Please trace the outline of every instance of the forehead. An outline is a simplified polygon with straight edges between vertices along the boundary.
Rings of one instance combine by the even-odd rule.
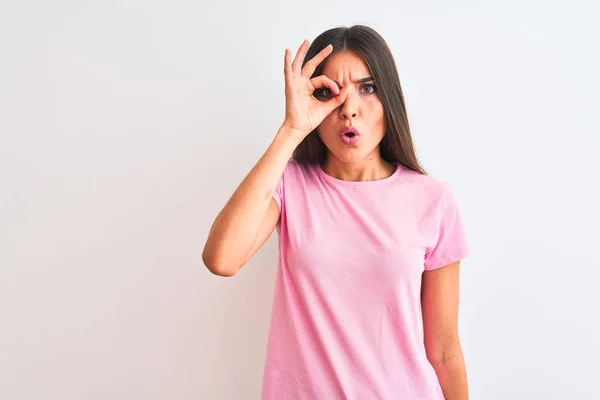
[[[340,51],[329,56],[325,61],[326,63],[323,69],[322,73],[330,77],[348,77],[352,79],[360,79],[371,75],[371,72],[363,58],[351,51]]]

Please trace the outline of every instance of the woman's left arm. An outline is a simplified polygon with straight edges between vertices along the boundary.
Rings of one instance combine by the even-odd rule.
[[[458,332],[459,279],[460,261],[447,265],[447,266],[424,272],[422,277],[421,298],[423,319],[424,343],[428,359],[434,368],[443,391],[446,400],[468,400],[468,389],[466,369]]]

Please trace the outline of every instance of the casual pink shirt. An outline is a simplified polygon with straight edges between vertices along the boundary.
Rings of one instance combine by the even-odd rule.
[[[281,208],[281,217],[277,225],[280,254],[276,280],[262,389],[262,400],[373,399],[444,400],[435,371],[427,359],[423,342],[420,294],[422,273],[455,262],[469,255],[469,247],[466,241],[456,200],[447,184],[399,165],[393,175],[382,180],[361,182],[342,181],[326,174],[319,165],[305,165],[291,159],[273,196]]]

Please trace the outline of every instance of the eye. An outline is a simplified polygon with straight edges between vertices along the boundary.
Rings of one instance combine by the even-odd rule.
[[[324,98],[331,97],[333,94],[329,88],[325,87],[326,88],[316,89],[314,93],[315,97],[320,98]]]
[[[375,93],[377,90],[376,91],[376,86],[373,84],[366,84],[361,87],[364,93],[369,94]]]

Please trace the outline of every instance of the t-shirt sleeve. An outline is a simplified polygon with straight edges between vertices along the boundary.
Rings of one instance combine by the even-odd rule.
[[[460,212],[455,195],[446,182],[444,184],[444,190],[439,201],[438,214],[436,220],[436,237],[433,246],[427,249],[425,257],[425,270],[431,270],[442,267],[462,259],[470,255],[470,248],[466,238],[465,232]]]
[[[284,203],[284,186],[285,178],[293,164],[293,159],[290,159],[287,164],[277,185],[274,191],[272,196],[277,203],[281,212]]]
[[[279,207],[280,211],[282,207],[283,195],[283,173],[282,176],[279,181],[278,185],[276,187],[275,191],[274,191],[272,196],[277,203]]]

